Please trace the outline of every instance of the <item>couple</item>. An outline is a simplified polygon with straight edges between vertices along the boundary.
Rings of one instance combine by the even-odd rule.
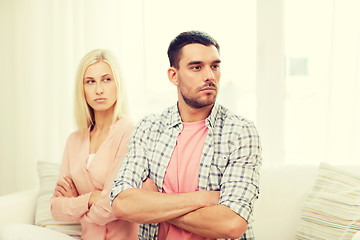
[[[221,74],[220,69],[219,44],[206,33],[194,31],[180,33],[170,44],[168,51],[170,66],[167,73],[170,82],[177,87],[178,99],[177,104],[167,109],[160,115],[151,115],[142,119],[135,128],[126,118],[126,99],[118,69],[113,57],[108,52],[99,50],[91,52],[85,56],[79,66],[77,74],[75,113],[79,130],[69,136],[66,147],[60,175],[52,201],[52,213],[55,219],[65,221],[81,221],[83,239],[158,239],[162,240],[193,239],[254,239],[251,222],[254,203],[259,193],[259,168],[261,164],[261,149],[257,132],[252,122],[233,114],[215,101]]]

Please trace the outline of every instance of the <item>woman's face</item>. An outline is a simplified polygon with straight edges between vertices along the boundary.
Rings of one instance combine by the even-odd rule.
[[[85,97],[88,104],[95,112],[108,111],[113,111],[114,105],[117,99],[117,90],[115,80],[110,67],[107,63],[100,61],[89,66],[86,70],[84,74],[83,81]]]

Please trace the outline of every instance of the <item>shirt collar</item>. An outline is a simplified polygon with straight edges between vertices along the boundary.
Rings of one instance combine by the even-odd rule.
[[[217,117],[220,110],[220,106],[215,103],[210,113],[210,114],[206,120],[206,124],[208,128],[213,128],[215,126],[215,122]]]
[[[180,126],[182,125],[182,121],[178,110],[177,104],[176,104],[171,107],[170,106],[168,113],[169,111],[169,118],[168,127],[171,128],[176,126]]]
[[[182,121],[179,112],[177,104],[175,104],[175,105],[169,108],[169,112],[170,116],[168,126],[169,128],[177,126],[181,126],[179,127],[182,128]],[[214,127],[217,116],[220,109],[219,105],[218,105],[215,103],[211,111],[209,116],[206,118],[206,122],[205,122],[207,127],[210,128]]]

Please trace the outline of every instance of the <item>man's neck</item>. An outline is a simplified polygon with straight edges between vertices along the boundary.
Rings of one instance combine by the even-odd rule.
[[[186,104],[182,104],[178,103],[178,107],[182,122],[191,122],[200,121],[205,119],[209,116],[214,104],[200,108],[193,108],[189,106]]]

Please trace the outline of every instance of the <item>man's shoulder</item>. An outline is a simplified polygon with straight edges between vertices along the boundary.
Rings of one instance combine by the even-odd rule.
[[[169,124],[171,120],[173,115],[174,115],[174,111],[176,111],[176,106],[173,106],[166,108],[163,112],[159,113],[148,114],[141,119],[137,125],[137,128],[161,128]]]
[[[238,129],[247,128],[255,128],[254,122],[240,115],[234,113],[230,110],[222,105],[219,104],[218,106],[216,122],[224,127],[226,126],[230,126],[234,128],[240,128]]]

